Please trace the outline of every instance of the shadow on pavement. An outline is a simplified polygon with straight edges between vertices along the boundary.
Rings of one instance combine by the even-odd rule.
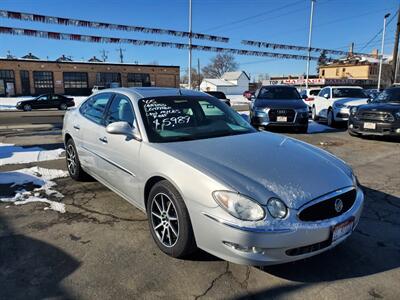
[[[14,233],[12,229],[8,226],[1,214],[0,217],[0,299],[46,299],[50,298],[65,299],[74,299],[60,284],[63,279],[75,271],[81,265],[78,261],[64,251],[45,242],[22,235]]]
[[[369,188],[363,187],[363,189],[366,194],[366,199],[363,213],[358,226],[352,236],[346,241],[337,247],[329,251],[307,259],[281,265],[271,266],[261,268],[261,270],[273,275],[293,281],[306,283],[330,281],[366,276],[395,269],[400,267],[400,237],[399,233],[400,225],[400,198],[375,190]]]

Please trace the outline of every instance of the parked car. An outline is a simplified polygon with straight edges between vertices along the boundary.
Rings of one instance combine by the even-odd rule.
[[[72,178],[78,180],[89,174],[147,214],[151,234],[158,247],[164,252],[174,257],[184,257],[198,247],[223,259],[241,264],[262,265],[282,263],[310,257],[334,247],[351,235],[359,220],[363,205],[364,196],[350,167],[330,153],[289,137],[255,130],[236,112],[218,100],[203,93],[190,90],[155,88],[119,88],[100,92],[90,97],[77,108],[66,112],[64,121],[63,136],[66,148],[66,159],[69,173]]]
[[[318,95],[321,89],[319,88],[311,88],[309,89],[301,90],[300,95],[304,102],[308,107],[309,108],[309,112],[311,112],[311,109],[314,101],[314,97]]]
[[[69,107],[75,106],[74,99],[58,94],[44,94],[32,99],[28,100],[20,101],[16,104],[16,108],[20,110],[29,111],[33,109],[42,109],[57,108],[61,110],[65,110]]]
[[[93,85],[92,92],[93,93],[95,93],[101,90],[106,89],[106,87],[104,86],[99,86],[95,85],[94,87]]]
[[[365,135],[379,135],[396,136],[400,137],[400,87],[392,87],[381,92],[377,98],[368,104],[350,108],[350,116],[348,126],[348,131],[352,136]]]
[[[306,133],[308,129],[308,107],[302,100],[296,88],[290,86],[280,85],[273,85],[269,86],[263,86],[255,93],[255,97],[250,106],[250,119],[253,126],[257,128],[261,127],[263,128],[282,127],[295,129],[300,132]]]
[[[380,91],[377,89],[365,89],[364,92],[369,98],[369,99],[374,100],[379,95],[381,91]]]
[[[326,119],[329,126],[335,126],[339,122],[347,122],[350,114],[350,107],[366,104],[369,99],[361,87],[345,86],[329,86],[323,88],[315,98],[314,96],[314,102],[312,108],[312,120],[317,121],[321,118]]]
[[[206,93],[220,100],[229,106],[231,106],[230,100],[229,98],[228,100],[226,96],[225,93],[218,91],[206,91]]]

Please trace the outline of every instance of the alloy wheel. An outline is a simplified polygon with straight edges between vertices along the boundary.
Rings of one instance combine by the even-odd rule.
[[[66,104],[62,103],[64,104],[61,104],[60,109],[62,110],[66,110],[68,108]]]
[[[75,149],[71,143],[70,145],[68,145],[66,152],[67,165],[69,172],[73,175],[75,175],[77,170],[77,158],[76,154]]]
[[[24,110],[27,111],[31,111],[32,107],[31,109],[31,105],[27,104],[25,105],[24,106]]]
[[[163,193],[159,193],[152,198],[151,209],[151,224],[156,235],[158,239],[164,246],[169,248],[174,246],[177,242],[179,237],[179,222],[176,208],[173,202],[170,197]]]

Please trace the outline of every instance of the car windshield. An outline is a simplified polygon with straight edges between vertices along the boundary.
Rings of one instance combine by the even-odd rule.
[[[367,98],[367,97],[363,91],[362,89],[356,88],[333,88],[333,98]]]
[[[396,103],[400,103],[400,88],[392,88],[390,89],[386,89],[379,94],[374,100],[374,102],[385,102]]]
[[[262,99],[281,100],[299,100],[300,96],[298,92],[295,88],[283,86],[272,86],[270,87],[262,87],[257,97],[257,99]]]
[[[158,143],[200,139],[242,134],[257,132],[240,115],[227,106],[227,105],[212,97],[179,96],[177,97],[162,97],[144,98],[139,101],[139,108],[145,126],[149,141]]]

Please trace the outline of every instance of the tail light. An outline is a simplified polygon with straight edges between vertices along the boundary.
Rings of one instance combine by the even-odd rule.
[[[306,101],[314,101],[314,98],[313,97],[309,97],[304,100]]]

